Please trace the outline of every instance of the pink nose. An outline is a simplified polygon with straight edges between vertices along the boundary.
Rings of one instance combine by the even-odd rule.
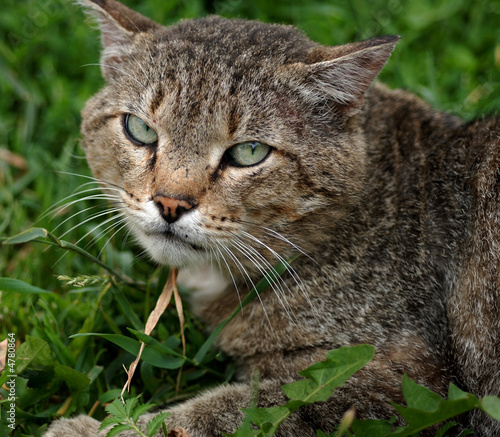
[[[167,197],[163,195],[157,195],[153,197],[153,200],[156,204],[160,210],[162,216],[169,224],[174,222],[185,212],[193,208],[193,205],[188,202],[184,200]]]

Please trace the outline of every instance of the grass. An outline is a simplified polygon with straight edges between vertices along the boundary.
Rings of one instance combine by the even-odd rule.
[[[101,337],[69,337],[80,332],[101,332],[131,336],[127,328],[141,329],[165,280],[167,271],[151,264],[119,233],[105,248],[106,238],[96,239],[95,223],[88,222],[69,232],[64,239],[75,242],[90,232],[80,245],[105,262],[142,285],[138,288],[107,280],[104,270],[84,257],[39,243],[0,246],[0,277],[14,278],[51,292],[51,294],[0,292],[0,340],[15,332],[18,356],[37,356],[26,368],[16,389],[19,397],[15,435],[41,435],[49,420],[56,415],[93,411],[94,417],[101,418],[105,415],[103,404],[112,400],[125,381],[121,363],[129,364],[134,356]],[[98,67],[92,66],[99,59],[99,39],[97,31],[87,25],[84,15],[77,6],[66,0],[3,0],[0,24],[0,238],[12,236],[34,225],[53,230],[60,236],[90,216],[92,204],[82,201],[58,212],[55,217],[42,215],[57,202],[72,194],[86,179],[74,175],[89,175],[79,144],[79,112],[88,98],[103,84]],[[439,109],[453,112],[467,119],[496,111],[500,109],[500,4],[493,0],[477,0],[473,5],[467,0],[312,1],[301,0],[255,1],[231,0],[201,1],[129,0],[126,4],[162,23],[174,23],[180,18],[198,17],[210,13],[293,24],[301,28],[313,39],[325,44],[338,44],[384,34],[400,34],[402,39],[380,78],[392,87],[402,87],[417,93]],[[178,369],[159,368],[145,361],[134,381],[134,394],[143,392],[146,400],[160,403],[171,402],[210,385],[230,378],[235,369],[232,363],[211,350],[200,367],[193,365],[185,366],[181,378],[181,392],[176,392]],[[180,348],[178,323],[173,310],[154,331],[154,337],[175,350]],[[194,356],[205,340],[203,326],[187,312],[186,329],[189,356]],[[75,288],[56,278],[60,275],[72,277],[83,275],[100,277],[103,281]]]

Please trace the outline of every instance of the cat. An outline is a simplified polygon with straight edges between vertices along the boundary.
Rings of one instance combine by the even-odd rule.
[[[396,414],[387,399],[402,403],[401,382],[403,374],[445,396],[449,381],[479,396],[500,394],[500,128],[498,117],[466,123],[454,116],[436,111],[412,94],[373,83],[400,38],[390,35],[334,47],[320,46],[292,27],[211,16],[164,27],[112,0],[80,0],[100,23],[103,48],[100,66],[107,85],[88,102],[82,114],[83,147],[93,173],[120,206],[137,241],[157,263],[180,267],[201,266],[217,259],[221,272],[220,284],[193,296],[193,310],[212,329],[239,305],[239,298],[270,266],[301,253],[280,283],[251,303],[218,337],[218,347],[239,363],[238,382],[216,388],[171,408],[166,428],[183,427],[191,437],[214,436],[235,432],[252,397],[251,376],[256,369],[260,374],[258,406],[285,404],[281,384],[298,379],[297,372],[324,358],[327,351],[343,345],[373,344],[377,351],[374,359],[325,402],[302,407],[279,427],[278,436],[315,436],[318,429],[331,432],[345,411],[354,405],[357,418],[387,418]],[[46,437],[106,435],[95,419],[82,416],[53,422]],[[478,412],[463,419],[481,436],[500,436],[500,424]],[[153,414],[145,414],[139,421],[143,427]]]

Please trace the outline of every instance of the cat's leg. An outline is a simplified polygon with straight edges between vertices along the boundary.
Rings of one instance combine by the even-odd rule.
[[[83,415],[81,415],[71,419],[60,419],[53,422],[50,426],[48,430],[44,435],[44,437],[67,437],[71,436],[80,437],[97,437],[95,436],[104,437],[107,433],[104,431],[99,433],[98,429],[101,423],[90,417]]]
[[[337,389],[329,400],[303,407],[291,415],[280,427],[276,437],[292,437],[297,436],[316,437],[318,428],[329,434],[347,410],[354,406],[357,418],[388,418],[396,414],[388,400],[402,403],[401,384],[402,375],[414,369],[422,376],[419,380],[415,374],[411,376],[434,390],[441,391],[447,378],[436,374],[436,369],[440,369],[440,363],[428,364],[433,361],[430,357],[414,356],[415,361],[409,362],[404,348],[400,349],[396,345],[390,350],[376,355],[375,359],[349,379],[344,386]],[[239,427],[245,417],[241,409],[251,405],[253,388],[246,384],[229,384],[204,393],[197,397],[171,408],[166,424],[168,430],[178,427],[183,427],[191,437],[220,437],[222,433],[231,434]],[[73,419],[63,419],[54,423],[49,429],[45,437],[64,437],[68,436],[105,437],[105,432],[97,433],[98,421],[81,416]],[[257,406],[266,407],[286,404],[287,399],[281,388],[282,384],[290,381],[264,380],[259,384]],[[154,417],[154,413],[142,415],[138,422],[141,429],[145,429],[147,422]],[[133,437],[133,432],[122,432],[118,437]],[[164,436],[161,430],[156,437]]]
[[[168,410],[170,415],[165,422],[168,430],[181,426],[188,431],[190,437],[198,437],[221,436],[221,432],[232,433],[237,429],[243,420],[244,414],[241,408],[248,407],[251,403],[252,391],[251,387],[245,384],[232,384],[226,386],[222,386],[210,391],[205,392],[201,395]],[[106,430],[98,433],[99,422],[86,416],[79,416],[72,419],[60,419],[51,425],[44,437],[66,437],[70,436],[79,437],[102,437],[106,436]],[[286,402],[286,397],[280,389],[279,384],[270,381],[261,383],[259,391],[261,403],[268,405],[278,405]],[[156,413],[149,413],[140,417],[137,423],[140,428],[145,430],[148,422],[154,417]],[[136,433],[126,431],[119,434],[119,437],[129,437],[136,436]],[[157,436],[164,436],[160,429]]]

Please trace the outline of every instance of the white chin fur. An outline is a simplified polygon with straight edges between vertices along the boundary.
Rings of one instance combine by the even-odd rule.
[[[197,250],[193,248],[188,244],[181,241],[168,241],[160,235],[148,235],[137,228],[133,230],[139,244],[144,248],[154,261],[160,264],[175,267],[183,267],[196,265],[207,262],[208,256],[204,250]]]

